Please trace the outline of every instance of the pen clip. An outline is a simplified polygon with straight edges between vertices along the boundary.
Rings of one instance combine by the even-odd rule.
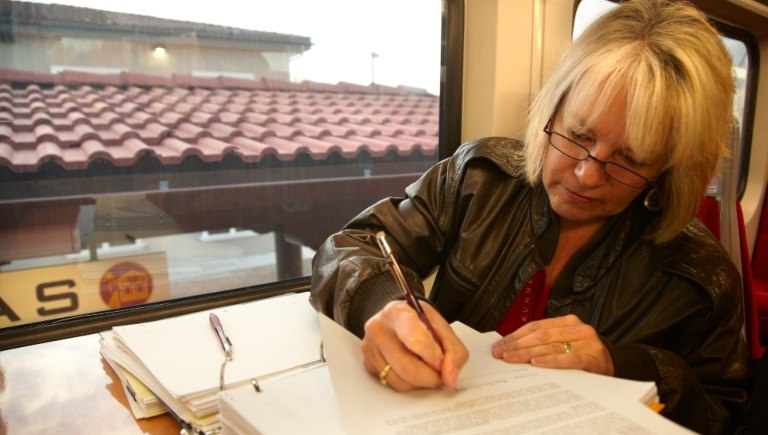
[[[423,311],[416,297],[407,282],[386,239],[385,233],[383,231],[379,231],[376,235],[377,242],[382,253],[387,259],[392,273],[398,287],[409,305],[421,316]]]
[[[386,239],[385,235],[383,231],[377,232],[375,237],[378,245],[380,249],[384,256],[388,258],[392,255],[392,251]]]

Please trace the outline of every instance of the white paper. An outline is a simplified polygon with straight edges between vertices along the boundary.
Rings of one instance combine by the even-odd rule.
[[[459,323],[453,323],[453,329],[470,351],[470,358],[460,375],[456,390],[422,390],[402,394],[380,384],[378,379],[368,374],[363,365],[359,339],[325,316],[320,321],[327,361],[338,403],[349,434],[409,434],[450,433],[454,434],[501,433],[565,433],[569,435],[611,433],[636,434],[687,434],[691,432],[659,415],[639,402],[653,387],[653,383],[638,383],[579,371],[542,369],[523,364],[510,364],[494,359],[490,352],[490,345],[499,337],[492,334],[481,334]]]
[[[319,345],[321,338],[317,322],[317,312],[309,305],[307,293],[301,293],[272,298],[190,314],[158,321],[112,328],[115,334],[159,382],[175,397],[183,397],[203,392],[216,392],[219,388],[219,374],[224,355],[221,345],[209,322],[209,312],[216,312],[226,333],[233,345],[233,360],[226,365],[225,381],[229,386],[319,359]]]
[[[264,434],[297,435],[311,434],[338,435],[345,434],[341,416],[335,398],[327,366],[322,365],[261,386],[262,392],[257,392],[249,385],[243,386],[220,393],[221,417],[225,432],[244,434],[260,433]]]

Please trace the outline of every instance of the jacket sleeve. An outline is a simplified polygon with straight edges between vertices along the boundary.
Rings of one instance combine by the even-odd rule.
[[[314,308],[333,318],[337,322],[358,336],[362,336],[364,323],[390,301],[400,298],[401,294],[390,274],[375,241],[375,234],[379,231],[384,231],[407,280],[420,297],[424,297],[423,279],[438,265],[446,240],[446,226],[450,212],[445,197],[452,195],[447,192],[448,172],[453,165],[453,158],[436,164],[418,180],[406,188],[404,197],[388,198],[373,205],[356,216],[339,232],[330,236],[320,247],[312,261],[312,271],[310,301]]]
[[[522,143],[514,139],[491,137],[463,144],[451,157],[436,164],[414,183],[405,189],[404,196],[384,199],[365,210],[354,218],[339,232],[329,237],[321,246],[313,259],[310,299],[312,305],[358,336],[362,336],[365,322],[389,302],[402,296],[390,276],[375,240],[375,232],[384,231],[405,276],[419,296],[424,298],[422,279],[446,261],[450,249],[461,235],[460,228],[479,190],[488,190],[485,184],[498,182],[500,178],[507,179],[516,172],[522,160]]]
[[[646,345],[609,345],[616,367],[616,376],[631,379],[655,380],[661,401],[664,405],[662,415],[699,433],[706,434],[725,434],[736,433],[744,423],[747,400],[747,382],[723,379],[708,383],[697,378],[691,367],[677,355],[665,350],[648,346]]]
[[[722,292],[712,299],[706,314],[700,311],[690,317],[683,328],[699,332],[680,331],[680,347],[676,352],[642,343],[608,344],[614,363],[616,376],[625,378],[655,381],[664,407],[662,414],[671,419],[702,434],[726,434],[738,432],[744,425],[748,400],[748,391],[750,371],[750,359],[745,343],[740,334],[743,321],[738,281],[724,279],[733,283],[729,292]]]

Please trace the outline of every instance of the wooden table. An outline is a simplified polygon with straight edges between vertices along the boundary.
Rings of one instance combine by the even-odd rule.
[[[0,434],[143,434],[179,434],[181,428],[172,417],[167,414],[147,419],[136,420],[131,413],[126,396],[116,375],[99,353],[98,335],[94,334],[3,351],[0,354]]]

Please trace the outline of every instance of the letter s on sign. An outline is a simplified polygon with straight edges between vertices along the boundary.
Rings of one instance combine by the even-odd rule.
[[[43,283],[36,287],[37,300],[43,303],[48,302],[68,300],[68,304],[57,308],[47,309],[44,306],[37,309],[37,315],[44,316],[63,313],[77,310],[79,305],[77,294],[74,292],[59,292],[49,293],[45,290],[65,286],[70,289],[76,285],[73,280],[64,280],[60,281]]]

